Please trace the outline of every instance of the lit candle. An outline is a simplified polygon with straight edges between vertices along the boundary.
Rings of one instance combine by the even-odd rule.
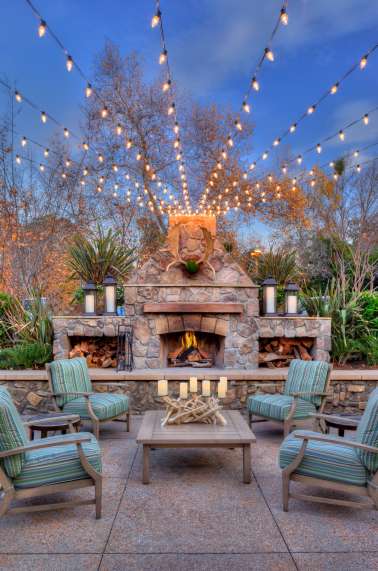
[[[210,397],[211,393],[211,385],[210,380],[203,380],[202,383],[202,396],[206,397]]]
[[[162,397],[163,396],[167,396],[168,394],[168,381],[164,379],[162,379],[158,381],[158,396]]]
[[[220,379],[218,385],[218,397],[221,398],[225,398],[227,390],[227,377],[220,377]]]
[[[185,382],[181,382],[179,386],[180,392],[180,398],[183,399],[187,399],[188,395],[188,384]]]
[[[198,387],[197,377],[190,377],[189,382],[189,389],[191,393],[197,393]]]

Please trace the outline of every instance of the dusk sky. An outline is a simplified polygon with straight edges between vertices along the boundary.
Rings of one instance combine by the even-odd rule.
[[[264,64],[260,78],[261,90],[251,96],[252,114],[256,127],[251,142],[251,161],[255,158],[350,67],[378,42],[378,2],[373,0],[294,0],[288,4],[289,26],[280,28],[273,44],[276,62]],[[215,102],[239,109],[256,63],[269,37],[281,5],[281,0],[189,0],[183,1],[161,0],[173,76],[180,89],[189,92],[197,101],[205,103]],[[63,54],[48,34],[41,40],[37,34],[38,21],[24,0],[1,0],[0,76],[70,128],[79,131],[80,109],[85,84],[77,72],[67,73]],[[124,54],[134,50],[141,54],[148,78],[160,72],[157,60],[160,49],[158,32],[150,29],[150,21],[156,5],[152,0],[36,0],[35,5],[81,67],[90,77],[94,57],[108,39],[114,41]],[[308,117],[290,138],[291,148],[297,154],[378,105],[378,50],[375,50],[363,71],[358,70],[347,79],[337,94],[327,99],[312,116]],[[344,144],[336,139],[328,143],[319,157],[314,153],[308,160],[309,167],[317,162],[321,164],[345,152],[378,141],[378,112],[371,115],[369,125],[360,124],[348,131]],[[42,125],[36,112],[24,105],[17,118],[17,131],[44,143],[53,132],[53,125]],[[0,86],[0,113],[8,111],[8,95]],[[368,157],[378,156],[378,145],[369,150]]]

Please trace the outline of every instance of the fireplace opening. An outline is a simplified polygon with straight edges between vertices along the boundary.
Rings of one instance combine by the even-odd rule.
[[[224,337],[215,334],[200,332],[196,332],[190,330],[178,333],[170,333],[161,336],[162,342],[162,356],[163,366],[174,367],[192,367],[196,368],[205,367],[223,367],[224,341]]]
[[[88,367],[93,368],[117,368],[117,337],[107,337],[109,336],[99,337],[74,336],[70,337],[71,349],[69,352],[69,358],[79,357],[83,357],[86,359]]]
[[[288,367],[293,359],[300,359],[308,361],[314,360],[312,355],[314,344],[314,338],[306,337],[295,337],[291,338],[285,337],[276,337],[272,338],[259,338],[259,367],[277,368]]]

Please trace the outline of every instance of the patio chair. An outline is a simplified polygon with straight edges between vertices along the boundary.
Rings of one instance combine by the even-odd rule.
[[[375,506],[378,510],[378,387],[371,394],[357,430],[355,441],[351,441],[346,438],[308,431],[295,431],[286,438],[281,445],[279,455],[279,462],[282,472],[283,510],[288,511],[289,497],[351,507],[368,507]],[[300,493],[290,493],[289,487],[292,480],[298,482],[331,490],[350,493],[366,497],[361,501],[354,501],[309,495]],[[323,418],[327,415],[317,414],[317,418]]]
[[[332,365],[322,361],[313,361],[293,360],[290,365],[287,379],[285,383],[283,394],[257,394],[249,397],[247,403],[250,424],[255,421],[252,416],[262,417],[256,421],[267,420],[277,421],[283,423],[285,436],[290,432],[292,428],[305,425],[314,413],[318,412],[322,413],[324,409]]]
[[[47,374],[51,393],[56,411],[62,411],[68,414],[77,414],[83,419],[92,420],[94,436],[99,440],[100,423],[112,420],[123,420],[126,424],[126,430],[130,432],[130,417],[128,396],[119,394],[107,393],[97,393],[93,391],[92,385],[89,377],[87,364],[85,358],[75,358],[56,360],[46,365]]]
[[[7,513],[35,512],[91,504],[95,504],[96,518],[101,518],[102,480],[101,452],[97,441],[91,433],[76,433],[70,424],[70,434],[56,436],[30,441],[21,418],[8,391],[4,387],[0,387],[0,490],[0,500],[0,517]],[[70,491],[89,486],[95,486],[95,499],[77,500],[47,504],[11,507],[12,501],[23,500],[55,493]],[[68,414],[66,420],[72,419]]]

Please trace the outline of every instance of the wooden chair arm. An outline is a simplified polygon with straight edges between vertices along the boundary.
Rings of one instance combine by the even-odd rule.
[[[346,420],[346,417],[335,415],[320,413],[311,413],[310,416],[320,419],[328,420],[332,422],[342,421]],[[352,419],[354,418],[348,416],[347,419],[349,425],[352,426],[358,426],[359,423],[361,419]],[[349,426],[345,426],[346,430]]]
[[[332,396],[332,393],[322,392],[309,392],[306,391],[302,392],[292,392],[288,395],[291,396],[295,397],[306,396]]]
[[[83,396],[86,398],[90,398],[88,397],[96,393],[92,392],[68,391],[68,392],[53,393],[49,393],[51,397],[52,396],[56,397],[65,396]]]
[[[340,438],[331,437],[328,435],[317,434],[315,435],[305,433],[301,431],[297,431],[292,434],[297,438],[307,441],[311,440],[344,446],[361,449],[367,452],[376,453],[378,454],[378,447],[369,446],[355,441],[351,441],[344,438]]]
[[[68,415],[64,415],[53,417],[49,417],[32,420],[30,420],[23,423],[27,426],[32,425],[37,426],[40,424],[44,425],[43,424],[47,422],[58,422],[62,421],[67,422],[77,421],[80,416],[75,414],[71,415],[67,414]]]
[[[70,444],[79,444],[91,441],[91,437],[84,434],[77,434],[74,438],[62,437],[62,439],[58,441],[48,441],[48,439],[41,439],[37,441],[30,441],[27,445],[20,447],[15,448],[10,450],[0,451],[0,458],[4,458],[22,453],[33,450],[45,448]]]

